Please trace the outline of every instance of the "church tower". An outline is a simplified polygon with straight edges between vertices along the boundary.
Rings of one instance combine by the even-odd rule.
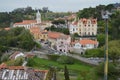
[[[39,9],[36,14],[36,19],[37,23],[41,23],[41,15],[39,11]]]

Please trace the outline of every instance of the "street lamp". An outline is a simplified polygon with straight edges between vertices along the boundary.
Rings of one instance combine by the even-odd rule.
[[[105,30],[105,56],[104,69],[104,80],[108,80],[108,20],[110,14],[112,14],[107,11],[102,11],[102,17],[105,21],[106,25]]]

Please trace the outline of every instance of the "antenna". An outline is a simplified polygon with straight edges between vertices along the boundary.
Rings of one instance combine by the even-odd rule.
[[[108,11],[103,11],[102,9],[101,14],[103,19],[108,19],[110,17],[108,16],[113,14]]]

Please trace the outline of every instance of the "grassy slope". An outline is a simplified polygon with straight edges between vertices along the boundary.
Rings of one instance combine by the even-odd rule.
[[[79,61],[75,61],[75,63],[71,65],[67,65],[68,69],[69,69],[70,79],[73,80],[82,80],[81,77],[81,76],[86,77],[86,76],[89,77],[92,75],[89,75],[91,71],[94,67],[88,65],[80,62]],[[64,78],[64,73],[63,68],[64,70],[64,64],[61,64],[55,61],[48,60],[35,57],[36,58],[33,58],[29,61],[32,61],[32,64],[34,64],[29,67],[33,67],[39,69],[49,69],[50,66],[54,66],[58,68],[56,69],[60,70],[57,72],[57,76],[58,80],[63,80]]]
[[[64,64],[61,64],[55,61],[48,60],[39,58],[35,58],[31,59],[33,62],[34,64],[30,67],[39,68],[43,68],[48,69],[49,66],[56,66],[58,68],[63,69],[64,68]],[[80,63],[75,63],[71,65],[67,65],[68,67],[68,69],[78,71],[88,71],[93,67],[91,66]]]

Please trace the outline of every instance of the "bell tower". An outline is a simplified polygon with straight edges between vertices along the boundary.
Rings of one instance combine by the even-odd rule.
[[[39,11],[39,9],[36,14],[36,19],[37,23],[41,23],[41,15]]]

